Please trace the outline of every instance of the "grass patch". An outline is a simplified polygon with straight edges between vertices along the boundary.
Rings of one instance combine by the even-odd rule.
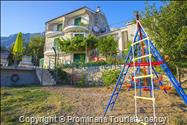
[[[26,116],[24,117],[31,116],[52,116],[59,115],[61,111],[62,110],[66,111],[70,111],[71,110],[71,106],[67,104],[63,104],[66,102],[62,102],[62,100],[63,96],[58,95],[54,93],[47,92],[43,90],[41,90],[41,87],[22,87],[20,88],[16,87],[12,87],[10,88],[1,88],[1,123],[4,124],[8,125],[11,124],[19,124],[19,117],[22,116]]]

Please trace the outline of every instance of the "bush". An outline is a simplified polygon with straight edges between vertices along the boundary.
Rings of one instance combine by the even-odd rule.
[[[123,50],[123,55],[126,56],[127,56],[131,46],[132,42],[130,41],[128,41],[127,46],[127,48]]]
[[[65,72],[62,67],[57,67],[57,75],[58,83],[63,84],[68,84],[69,82],[68,75],[69,74]]]
[[[117,80],[120,73],[120,70],[116,70],[114,69],[112,70],[108,70],[103,72],[102,77],[102,81],[103,79],[104,86],[109,86],[116,83]]]

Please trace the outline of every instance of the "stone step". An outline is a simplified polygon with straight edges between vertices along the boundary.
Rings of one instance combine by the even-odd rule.
[[[47,69],[43,69],[43,74],[42,72],[42,69],[41,68],[37,68],[36,71],[36,75],[37,73],[38,78],[40,81],[41,83],[42,81],[42,85],[55,85],[56,83],[56,82],[53,78],[49,71]],[[43,77],[42,79],[42,73],[43,75]],[[43,81],[41,80],[43,79]]]

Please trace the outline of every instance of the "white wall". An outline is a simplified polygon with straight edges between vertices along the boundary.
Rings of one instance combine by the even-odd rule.
[[[83,22],[85,24],[89,24],[89,15],[87,14],[83,14],[75,17],[73,17],[68,21],[67,25],[68,23],[68,27],[70,25],[74,25],[74,20],[79,17],[81,17],[81,22]]]
[[[129,24],[128,26],[127,24],[128,33],[128,37],[131,42],[132,40],[133,42],[134,38],[137,28],[136,24]]]

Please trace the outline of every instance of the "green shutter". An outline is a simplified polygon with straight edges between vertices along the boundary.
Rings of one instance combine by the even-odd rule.
[[[63,26],[62,22],[61,24],[58,24],[57,27],[57,31],[62,31]]]
[[[74,20],[74,25],[76,25],[80,26],[81,22],[81,17],[79,17]]]

